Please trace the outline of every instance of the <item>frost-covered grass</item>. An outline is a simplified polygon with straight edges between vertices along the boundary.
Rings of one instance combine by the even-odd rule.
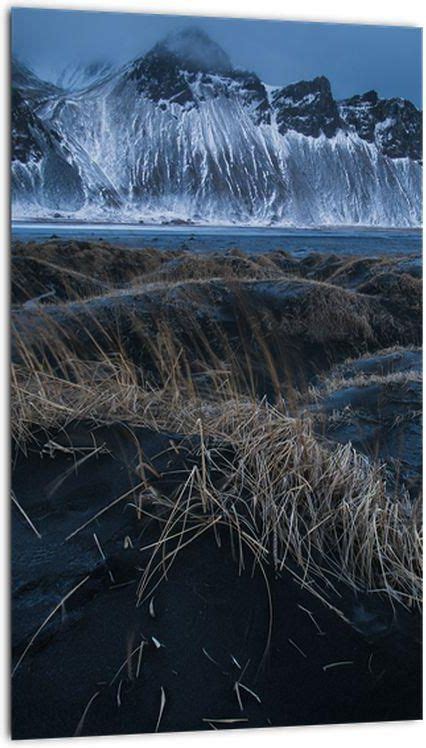
[[[423,377],[421,371],[412,371],[394,372],[390,372],[383,374],[369,374],[363,373],[350,377],[345,377],[334,374],[324,380],[322,384],[318,387],[310,387],[310,393],[312,399],[319,399],[334,392],[344,389],[368,387],[375,385],[391,385],[393,384],[406,385],[412,382],[422,382]]]

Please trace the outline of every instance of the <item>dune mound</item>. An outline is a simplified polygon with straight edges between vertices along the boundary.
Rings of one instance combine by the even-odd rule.
[[[422,560],[420,479],[421,461],[421,279],[409,257],[392,260],[313,255],[298,259],[283,251],[191,254],[187,251],[127,250],[97,243],[51,241],[44,245],[16,245],[12,257],[13,300],[12,321],[13,542],[14,546],[13,609],[13,733],[16,738],[112,734],[150,731],[416,718],[420,717]]]

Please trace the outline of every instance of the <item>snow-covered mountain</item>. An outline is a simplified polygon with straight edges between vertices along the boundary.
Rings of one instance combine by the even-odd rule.
[[[100,64],[77,75],[75,69],[61,79],[67,90],[39,81],[30,70],[18,65],[13,71],[12,128],[12,205],[14,218],[73,218],[81,220],[147,221],[183,221],[269,225],[348,225],[417,226],[421,220],[421,113],[408,101],[401,99],[381,100],[374,90],[339,102],[334,99],[328,79],[321,77],[279,88],[265,85],[254,73],[234,69],[227,54],[201,30],[190,28],[166,38],[145,55],[114,71]]]
[[[33,73],[25,64],[18,60],[12,60],[11,72],[12,76],[12,90],[19,90],[26,100],[33,101],[35,106],[42,100],[62,93],[62,90],[54,84],[42,80]]]
[[[98,60],[87,64],[81,63],[66,66],[59,74],[56,81],[57,86],[69,92],[75,92],[86,88],[99,82],[113,72],[113,67],[107,60]]]

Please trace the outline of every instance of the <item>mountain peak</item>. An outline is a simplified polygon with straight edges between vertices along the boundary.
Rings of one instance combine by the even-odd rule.
[[[310,80],[304,80],[289,85],[277,90],[273,95],[273,102],[277,112],[277,121],[280,133],[283,134],[292,129],[305,135],[316,137],[323,133],[329,138],[335,135],[340,125],[338,109],[332,94],[329,80],[323,75]]]
[[[232,63],[227,53],[200,28],[196,26],[191,26],[170,34],[163,40],[156,44],[153,51],[161,53],[168,53],[175,56],[184,69],[192,71],[198,71],[214,73],[229,73],[232,69]]]

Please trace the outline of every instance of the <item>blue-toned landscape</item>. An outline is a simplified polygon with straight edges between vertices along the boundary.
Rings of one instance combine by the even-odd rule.
[[[19,9],[12,11],[11,139],[12,733],[16,739],[421,719],[422,516],[422,197],[421,31],[413,28]]]

